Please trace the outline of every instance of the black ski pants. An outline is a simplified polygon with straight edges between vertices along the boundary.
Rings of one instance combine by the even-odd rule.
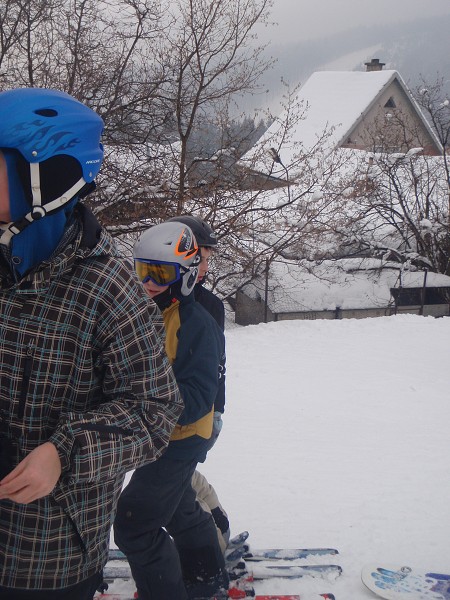
[[[97,588],[101,585],[103,579],[101,574],[97,574],[88,579],[73,586],[57,590],[17,590],[9,588],[0,587],[0,599],[3,600],[92,600]]]
[[[120,498],[114,528],[115,542],[127,556],[137,588],[140,600],[184,600],[204,596],[212,596],[218,587],[226,584],[224,561],[212,516],[201,509],[191,485],[192,475],[197,465],[197,461],[172,460],[163,456],[156,461],[136,470]]]

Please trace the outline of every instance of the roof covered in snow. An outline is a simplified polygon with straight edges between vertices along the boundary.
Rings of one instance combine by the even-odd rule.
[[[312,151],[326,132],[326,140],[322,146],[325,151],[331,151],[337,148],[345,141],[352,130],[376,103],[381,94],[394,82],[398,83],[411,103],[411,108],[417,115],[439,148],[440,144],[399,73],[395,70],[367,71],[320,71],[313,73],[299,91],[296,100],[304,115],[292,128],[289,140],[283,139],[285,128],[286,110],[277,117],[271,126],[249,152],[242,159],[244,163],[251,163],[254,157],[261,154],[261,147],[267,146],[267,152],[252,166],[256,170],[266,173],[269,168],[274,173],[284,177],[284,169],[274,164],[268,151],[269,147],[276,147],[285,166],[292,164],[293,159],[299,152],[306,153]]]
[[[424,271],[403,271],[398,263],[388,263],[380,259],[360,258],[353,258],[334,261],[325,261],[320,265],[314,267],[314,275],[297,264],[276,262],[271,265],[268,286],[268,306],[273,313],[283,313],[343,309],[361,309],[386,307],[392,303],[391,288],[421,288],[424,283]],[[426,287],[443,287],[450,288],[450,276],[427,272]],[[245,286],[244,293],[253,298],[264,298],[265,290],[265,280],[263,276],[260,280]]]

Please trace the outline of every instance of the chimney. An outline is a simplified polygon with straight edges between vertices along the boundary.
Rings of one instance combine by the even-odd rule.
[[[367,73],[368,72],[375,71],[381,71],[385,65],[385,63],[380,63],[380,60],[377,58],[373,58],[370,62],[366,62],[365,64]]]

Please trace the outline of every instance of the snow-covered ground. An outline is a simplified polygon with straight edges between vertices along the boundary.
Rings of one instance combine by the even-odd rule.
[[[201,469],[215,487],[232,523],[232,535],[248,529],[253,547],[286,547],[329,546],[339,548],[340,556],[313,562],[340,562],[345,572],[335,581],[299,580],[259,584],[258,589],[268,592],[333,592],[338,600],[362,600],[376,597],[360,583],[360,568],[367,562],[411,565],[449,573],[450,473],[450,318],[437,319],[406,315],[372,319],[332,321],[287,321],[227,330],[227,403],[222,434]]]

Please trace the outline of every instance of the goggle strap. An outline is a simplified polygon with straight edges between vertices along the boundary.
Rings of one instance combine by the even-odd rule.
[[[44,217],[48,213],[52,212],[71,201],[76,195],[87,183],[84,178],[80,178],[74,185],[61,196],[53,200],[42,207],[42,199],[40,185],[40,174],[39,163],[30,163],[30,175],[33,201],[32,206],[32,210],[28,213],[20,220],[9,224],[0,237],[0,244],[8,246],[13,236],[21,232],[31,223],[38,218]],[[38,217],[36,215],[37,211]]]
[[[41,190],[40,179],[40,168],[39,163],[30,163],[30,175],[32,195],[32,206],[33,208],[42,206]]]

